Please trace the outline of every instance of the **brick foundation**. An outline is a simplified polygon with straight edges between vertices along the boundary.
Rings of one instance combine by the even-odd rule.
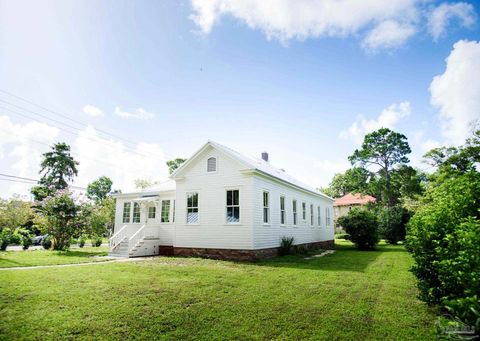
[[[160,245],[159,248],[159,255],[168,256],[173,256],[174,254],[174,247],[172,246],[166,246]]]
[[[207,248],[195,248],[173,247],[173,255],[178,256],[188,256],[226,260],[251,261],[261,259],[271,258],[279,255],[279,247],[262,249],[252,250],[219,249]],[[334,240],[330,240],[324,241],[301,244],[298,245],[303,245],[309,249],[332,249],[334,246]]]

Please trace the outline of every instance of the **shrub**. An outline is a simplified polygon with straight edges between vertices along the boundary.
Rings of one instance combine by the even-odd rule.
[[[0,232],[0,249],[1,251],[5,251],[7,247],[10,243],[10,232],[5,229]]]
[[[51,249],[52,245],[52,241],[50,236],[47,236],[43,238],[42,243],[43,248],[49,250],[47,249]]]
[[[86,242],[86,238],[83,236],[81,236],[78,241],[78,244],[80,248],[83,248]]]
[[[404,241],[406,233],[406,228],[405,226],[408,221],[410,217],[409,212],[399,206],[395,206],[393,207],[389,207],[381,208],[378,214],[378,225],[380,236],[384,239],[390,244],[396,244],[400,241]]]
[[[358,249],[372,249],[375,247],[379,240],[376,216],[368,210],[355,208],[351,210],[348,214],[338,219],[338,223],[343,226],[349,236],[349,240],[353,242]]]
[[[20,238],[20,242],[24,250],[26,250],[32,245],[32,241],[31,239],[32,237],[29,231],[25,229],[21,228],[19,229],[17,229],[16,233],[19,237]]]
[[[412,218],[408,225],[407,246],[415,261],[412,271],[417,278],[420,292],[420,298],[430,304],[439,304],[444,306],[458,319],[470,326],[476,326],[476,332],[480,333],[480,313],[478,299],[480,291],[480,226],[478,215],[480,207],[480,173],[471,172],[456,177],[446,178],[440,183],[436,183],[427,190],[425,201]]]
[[[292,254],[293,248],[294,237],[289,237],[283,236],[285,237],[282,237],[279,249],[279,252],[281,256]]]
[[[302,244],[298,244],[300,245],[294,245],[293,250],[294,254],[301,255],[305,255],[309,254],[309,249],[306,245]]]
[[[92,236],[91,242],[93,247],[97,247],[101,246],[102,242],[102,237],[98,236],[94,236],[93,238]]]

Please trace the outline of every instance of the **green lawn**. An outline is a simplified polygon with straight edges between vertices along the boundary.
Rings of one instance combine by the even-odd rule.
[[[81,263],[99,261],[103,261],[106,259],[99,259],[94,256],[104,256],[108,254],[108,247],[86,247],[82,248],[77,248],[66,251],[31,250],[21,251],[0,251],[0,268],[20,267],[29,266],[48,265]]]
[[[239,263],[197,259],[158,257],[151,261],[106,264],[76,267],[39,269],[24,271],[0,271],[0,339],[117,339],[201,339],[205,340],[248,339],[404,340],[430,340],[435,338],[433,325],[436,317],[424,304],[417,300],[413,276],[407,271],[413,262],[402,246],[381,246],[378,251],[356,251],[344,242],[335,254],[307,261],[301,257],[286,257],[255,263]]]

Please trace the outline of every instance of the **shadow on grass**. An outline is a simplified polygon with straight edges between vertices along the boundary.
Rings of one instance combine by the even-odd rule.
[[[391,252],[402,253],[407,252],[402,245],[380,245],[374,250],[358,250],[352,245],[336,244],[334,254],[316,258],[305,259],[309,255],[294,255],[279,257],[254,263],[256,265],[276,268],[278,267],[307,270],[335,271],[362,272],[381,255],[386,252]]]

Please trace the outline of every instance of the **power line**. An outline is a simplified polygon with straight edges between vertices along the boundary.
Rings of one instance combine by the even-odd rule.
[[[64,118],[70,121],[80,125],[86,127],[92,126],[96,131],[115,138],[124,142],[132,145],[136,147],[137,143],[133,141],[127,139],[98,128],[92,125],[81,122],[61,113],[54,111],[20,96],[10,93],[4,90],[0,89],[0,93],[1,92],[8,95],[37,107],[53,114]],[[66,126],[75,130],[80,131],[80,129],[76,127],[48,116],[31,110],[5,100],[0,99],[0,103],[1,102],[5,103],[14,107],[44,118],[62,125]],[[151,157],[137,152],[131,147],[125,146],[133,152],[146,157]],[[174,157],[165,153],[163,156],[174,159]],[[1,107],[6,110],[13,111],[4,107]],[[21,114],[17,112],[13,112],[17,114]],[[113,143],[107,140],[106,142]],[[30,119],[34,118],[28,117]],[[65,130],[61,128],[57,127],[63,130]]]
[[[125,169],[120,167],[117,165],[107,162],[106,161],[93,158],[83,155],[84,156],[80,156],[80,154],[74,152],[70,152],[73,156],[85,158],[89,160],[90,160],[103,163],[103,164],[111,166],[116,168],[117,169],[121,169],[125,172]],[[47,143],[30,138],[26,137],[20,136],[17,134],[13,134],[12,132],[5,129],[1,129],[1,126],[0,129],[7,133],[11,134],[12,136],[16,136],[21,139],[25,139],[32,142],[51,147],[48,143]],[[133,168],[137,170],[139,171],[144,169],[140,167],[138,168]]]
[[[99,144],[105,145],[105,143],[114,144],[114,142],[107,140],[100,141],[98,138],[93,138],[89,136],[81,136],[78,134],[79,130],[77,128],[70,126],[73,129],[77,130],[77,132],[73,131],[73,132],[62,127],[55,126],[57,128],[67,133],[77,136],[81,138],[85,138],[92,141],[96,143],[101,143]],[[1,106],[0,105],[0,109],[2,109],[6,110],[10,112],[35,121],[39,123],[46,123],[20,112]],[[145,158],[150,158],[153,156],[149,155],[146,155],[138,152],[129,147],[124,146],[126,147],[125,148],[128,152],[136,154]],[[116,147],[112,145],[107,145],[108,147],[112,148]],[[169,157],[174,158],[166,154],[163,155]],[[26,109],[24,110],[28,111],[30,110]]]
[[[7,178],[17,179],[21,181],[29,181],[37,183],[40,181],[35,179],[25,177],[21,177],[13,175],[8,174],[0,173],[0,176],[9,177]],[[68,186],[75,189],[79,189],[86,190],[86,188],[78,186],[72,186]],[[8,179],[3,179],[6,180]]]
[[[81,122],[61,113],[54,111],[41,105],[35,103],[27,99],[17,95],[11,93],[4,90],[0,89],[0,93],[1,92],[8,95],[25,102],[32,105],[49,112],[58,116],[62,117],[78,124],[80,124],[84,126],[88,126],[88,125],[82,122]],[[117,135],[107,132],[107,131],[96,128],[96,130],[110,136],[127,142],[135,145],[136,143],[130,140],[120,137]]]

